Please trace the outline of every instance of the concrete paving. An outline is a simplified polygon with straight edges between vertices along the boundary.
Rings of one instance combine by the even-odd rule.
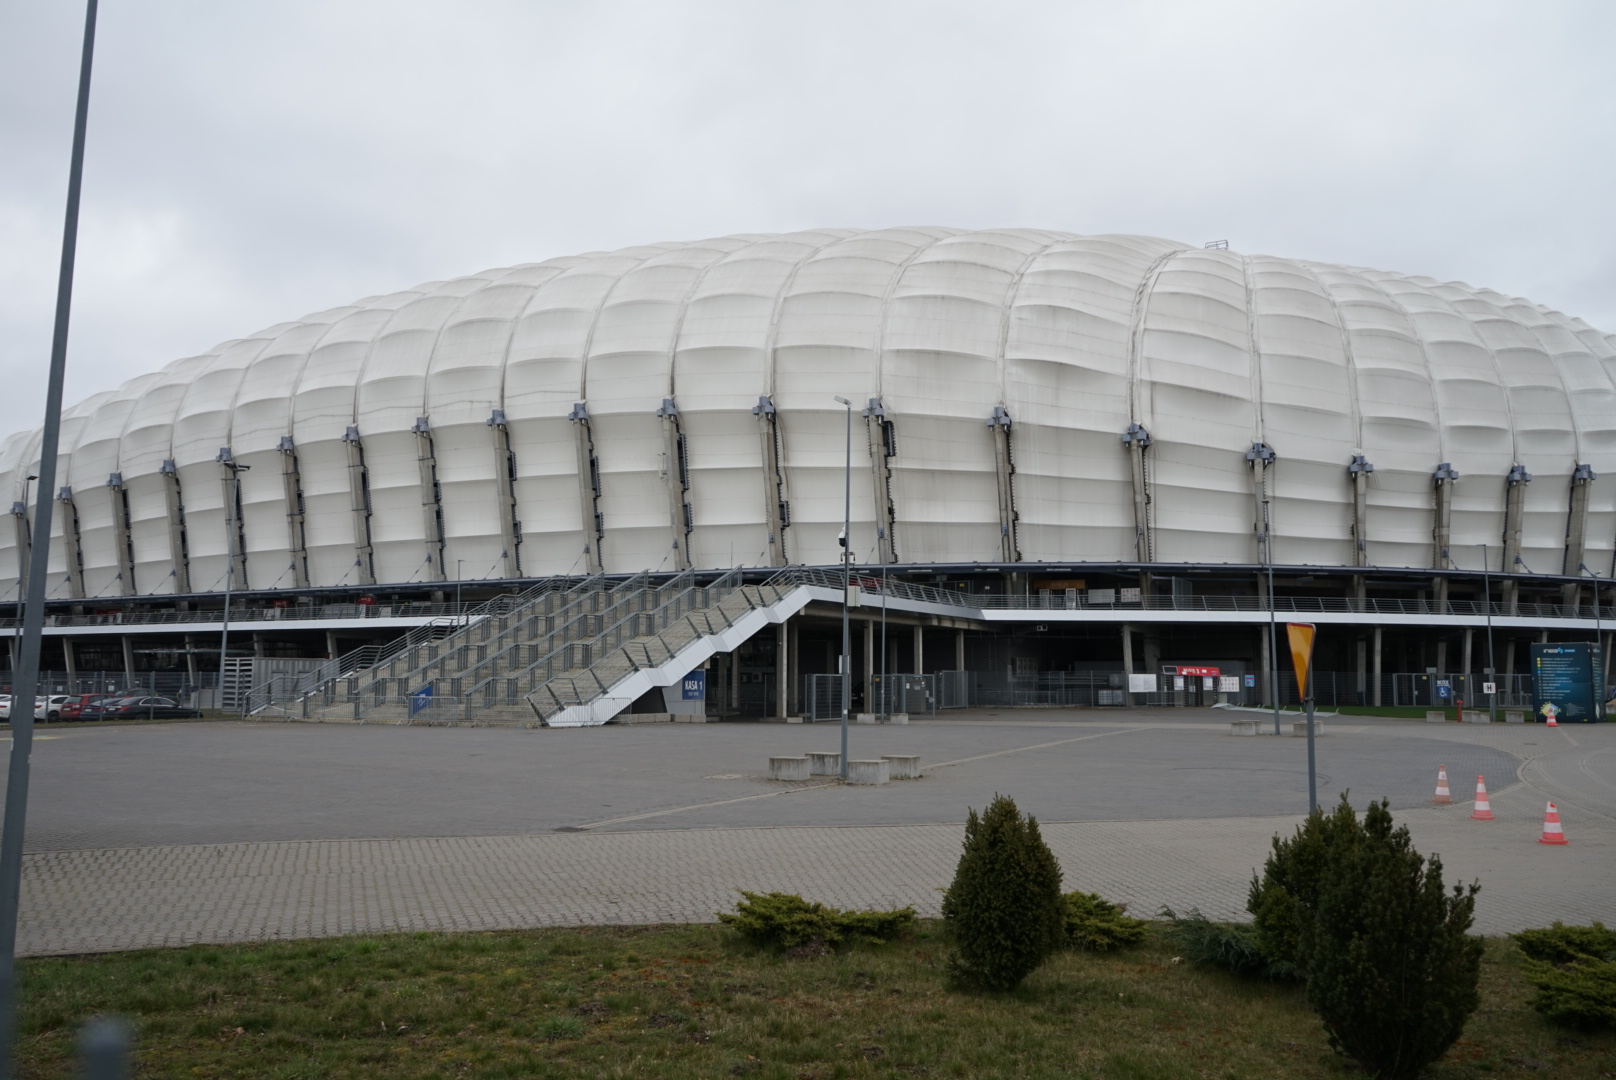
[[[1145,712],[1028,711],[852,730],[852,756],[919,753],[927,776],[871,789],[766,780],[768,756],[837,748],[834,725],[657,725],[561,731],[230,724],[51,729],[36,747],[20,948],[34,954],[411,929],[457,929],[709,919],[742,889],[784,889],[848,907],[908,904],[933,914],[957,855],[964,812],[1003,791],[1039,817],[1073,887],[1092,888],[1149,914],[1164,904],[1234,918],[1273,834],[1292,829],[1306,805],[1305,739],[1232,737],[1220,711],[1166,710]],[[1496,933],[1559,919],[1616,921],[1616,727],[1466,726],[1339,718],[1318,743],[1320,799],[1388,797],[1424,851],[1442,854],[1450,880],[1481,880],[1480,929]],[[1536,844],[1546,799],[1559,800],[1571,846],[1555,849]],[[1497,822],[1470,822],[1468,800],[1478,773],[1487,775]],[[1458,805],[1430,806],[1437,764],[1446,764]]]

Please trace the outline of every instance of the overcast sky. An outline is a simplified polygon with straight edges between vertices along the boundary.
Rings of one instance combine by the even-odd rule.
[[[645,242],[823,226],[931,224],[1153,234],[1195,244],[1226,238],[1234,250],[1349,263],[1493,286],[1616,329],[1615,3],[1316,3],[1047,3],[636,3],[102,0],[66,399],[71,402],[231,337],[360,297],[499,265]],[[0,15],[0,436],[41,422],[82,15],[72,0],[8,0]]]

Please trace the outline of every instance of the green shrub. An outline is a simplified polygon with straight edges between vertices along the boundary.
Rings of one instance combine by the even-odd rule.
[[[1255,946],[1268,961],[1300,971],[1299,944],[1304,928],[1313,921],[1322,876],[1333,861],[1346,858],[1362,839],[1362,831],[1345,794],[1340,803],[1329,816],[1316,808],[1290,839],[1275,837],[1260,880],[1254,875],[1246,905],[1254,918]]]
[[[1327,847],[1310,920],[1299,920],[1296,956],[1306,976],[1306,1000],[1323,1021],[1331,1044],[1381,1080],[1411,1080],[1452,1046],[1479,1003],[1479,978],[1483,939],[1469,934],[1478,886],[1444,888],[1440,858],[1425,859],[1414,849],[1406,826],[1394,829],[1386,801],[1367,808],[1355,841]]]
[[[1269,959],[1259,950],[1255,929],[1251,923],[1210,922],[1199,910],[1191,908],[1185,916],[1179,916],[1170,908],[1163,908],[1162,915],[1169,920],[1168,932],[1183,960],[1195,965],[1217,967],[1242,977],[1280,981],[1300,981],[1300,972],[1293,964]]]
[[[1616,1028],[1616,961],[1587,959],[1561,966],[1529,960],[1526,965],[1527,979],[1538,991],[1531,1002],[1532,1007],[1551,1021],[1581,1029]]]
[[[1096,893],[1070,892],[1063,896],[1065,940],[1067,947],[1080,951],[1107,952],[1134,946],[1144,941],[1148,925],[1146,921],[1128,917],[1124,908],[1105,900]]]
[[[1557,920],[1550,928],[1523,931],[1512,936],[1529,959],[1526,965],[1527,980],[1538,990],[1531,1003],[1533,1008],[1554,1022],[1585,1029],[1616,1027],[1616,933],[1597,921],[1588,927],[1566,926]]]
[[[830,947],[858,942],[882,943],[894,940],[910,932],[916,923],[916,912],[909,907],[891,911],[844,911],[815,902],[807,902],[798,895],[772,892],[765,895],[744,891],[734,913],[718,913],[719,920],[737,931],[751,943],[765,948],[789,949],[819,941]]]
[[[1589,959],[1600,960],[1616,960],[1616,933],[1597,921],[1588,927],[1568,926],[1556,920],[1549,928],[1533,929],[1510,935],[1525,954],[1533,960],[1554,964],[1565,964]]]
[[[997,795],[981,816],[971,809],[966,825],[963,849],[953,882],[943,898],[942,913],[954,934],[957,950],[948,962],[951,973],[961,982],[984,989],[1004,991],[1013,989],[1064,942],[1065,906],[1060,891],[1061,871],[1051,851],[1043,841],[1035,819],[1023,816],[1010,798]]]

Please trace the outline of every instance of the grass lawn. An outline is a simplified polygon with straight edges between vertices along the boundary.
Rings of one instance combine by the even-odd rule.
[[[21,965],[25,1006],[20,1054],[24,1077],[69,1077],[73,1026],[98,1010],[124,1013],[137,1024],[137,1076],[206,1078],[711,1077],[1089,1077],[1107,1080],[1348,1078],[1356,1073],[1328,1049],[1322,1030],[1293,987],[1251,983],[1174,963],[1170,945],[1157,936],[1138,950],[1107,957],[1063,953],[1009,997],[949,991],[941,966],[949,945],[941,926],[926,922],[912,940],[877,948],[797,958],[757,951],[715,926],[382,936],[29,960]],[[1483,1004],[1464,1039],[1432,1073],[1433,1080],[1538,1075],[1573,1080],[1616,1077],[1616,1035],[1584,1035],[1553,1027],[1528,1009],[1515,946],[1494,940],[1483,965]]]

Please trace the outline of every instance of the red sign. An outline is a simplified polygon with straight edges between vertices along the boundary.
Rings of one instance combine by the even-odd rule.
[[[1177,674],[1184,676],[1216,677],[1221,674],[1219,667],[1205,667],[1180,665],[1177,669]]]

